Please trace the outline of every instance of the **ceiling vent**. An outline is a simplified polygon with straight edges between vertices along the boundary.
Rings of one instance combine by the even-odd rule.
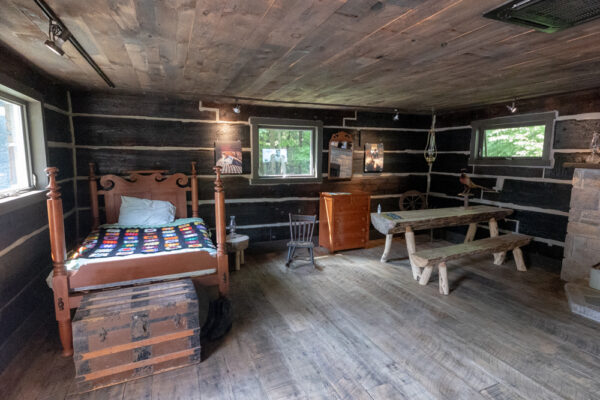
[[[585,23],[600,17],[600,1],[596,0],[513,0],[485,14],[484,17],[531,28],[548,33],[552,33]]]

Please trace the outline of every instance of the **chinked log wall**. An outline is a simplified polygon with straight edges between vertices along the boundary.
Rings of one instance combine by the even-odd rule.
[[[582,162],[590,153],[589,147],[594,131],[600,132],[600,90],[591,90],[574,93],[517,101],[518,114],[556,110],[560,113],[556,123],[551,156],[554,162],[550,168],[534,168],[503,166],[468,166],[471,132],[470,121],[509,115],[504,103],[474,110],[444,114],[439,117],[440,126],[458,128],[450,131],[441,132],[436,136],[439,150],[456,152],[451,154],[440,154],[433,167],[430,194],[431,203],[437,206],[462,205],[462,198],[456,195],[463,190],[458,180],[460,168],[467,168],[476,183],[489,187],[502,187],[500,193],[485,193],[471,201],[476,204],[489,204],[512,208],[516,211],[509,219],[500,223],[500,228],[507,232],[517,232],[534,236],[534,242],[528,246],[528,253],[537,252],[557,259],[549,269],[559,269],[565,241],[571,191],[571,185],[574,169],[562,167],[565,162]]]
[[[89,205],[86,175],[88,162],[96,161],[99,174],[117,173],[132,169],[165,168],[174,171],[187,172],[190,159],[199,162],[200,213],[211,225],[214,217],[212,167],[214,163],[214,141],[219,140],[240,140],[243,148],[243,175],[224,177],[228,215],[235,215],[241,233],[248,234],[253,242],[288,239],[288,212],[311,214],[318,213],[319,191],[342,191],[363,190],[372,193],[372,209],[381,204],[384,210],[397,208],[398,195],[410,189],[426,191],[428,169],[422,154],[431,117],[406,115],[396,122],[392,121],[392,114],[331,110],[254,106],[244,105],[240,115],[232,113],[230,105],[203,104],[204,109],[200,110],[198,101],[169,100],[151,96],[143,97],[121,96],[92,93],[73,93],[72,100],[78,178],[77,191],[82,234],[86,231]],[[250,185],[251,159],[249,116],[306,119],[318,119],[324,122],[324,151],[332,134],[341,130],[353,133],[355,140],[354,175],[351,181],[329,181],[325,176],[322,184]],[[385,150],[384,174],[363,174],[363,145],[367,142],[383,142]],[[323,172],[327,172],[327,152],[323,151]]]
[[[43,321],[53,316],[51,292],[46,285],[45,279],[51,268],[48,222],[45,198],[42,192],[23,198],[4,199],[0,210],[0,373]],[[69,147],[72,141],[70,127],[69,109],[67,91],[40,71],[32,67],[18,55],[0,44],[0,83],[43,102],[44,128],[47,141],[47,163],[59,166],[65,211],[65,223],[69,244],[74,244],[76,228],[76,211],[73,160],[72,152]],[[46,178],[38,176],[41,187],[45,186]]]

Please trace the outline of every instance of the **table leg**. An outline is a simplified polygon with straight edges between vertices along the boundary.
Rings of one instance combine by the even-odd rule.
[[[405,235],[406,244],[410,262],[414,280],[419,280],[421,273],[421,271],[419,267],[415,265],[411,257],[416,251],[415,235],[411,227],[407,225]]]
[[[465,237],[464,242],[465,244],[474,240],[477,229],[477,225],[476,223],[473,223],[469,224],[468,230]]]
[[[443,262],[438,265],[439,285],[439,290],[441,294],[448,295],[449,293],[449,287],[447,273],[447,266],[445,262]]]
[[[527,271],[523,257],[523,255],[522,250],[518,247],[516,247],[513,251],[513,255],[515,260],[516,266],[518,271],[525,272]]]
[[[490,218],[489,223],[490,237],[497,237],[499,234],[497,220],[496,222],[495,218]],[[504,261],[506,256],[506,252],[502,252],[498,253],[494,253],[494,264],[497,265],[501,265]]]
[[[236,251],[235,256],[236,257],[235,262],[235,270],[238,271],[240,270],[240,265],[241,251]]]
[[[245,264],[245,250],[241,250],[241,264]]]
[[[393,234],[387,234],[385,244],[384,251],[381,258],[380,262],[387,262],[391,248],[392,243],[393,239]]]

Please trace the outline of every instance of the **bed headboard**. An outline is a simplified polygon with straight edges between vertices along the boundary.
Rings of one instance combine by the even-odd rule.
[[[117,223],[121,204],[121,196],[128,196],[147,199],[169,201],[176,207],[176,218],[188,218],[187,201],[187,192],[191,190],[192,204],[192,217],[198,217],[198,197],[196,163],[192,161],[191,178],[182,173],[178,173],[170,175],[165,175],[166,170],[128,171],[128,176],[106,175],[100,177],[99,181],[101,189],[98,189],[98,178],[95,174],[95,163],[89,163],[90,173],[89,178],[92,214],[92,229],[97,228],[100,224],[98,201],[99,196],[104,196],[106,223]]]

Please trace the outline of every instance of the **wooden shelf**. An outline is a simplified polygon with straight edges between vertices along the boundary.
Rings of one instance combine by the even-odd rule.
[[[600,164],[596,163],[595,164],[591,163],[583,163],[567,162],[563,164],[564,169],[565,168],[579,168],[596,169],[600,169]]]

